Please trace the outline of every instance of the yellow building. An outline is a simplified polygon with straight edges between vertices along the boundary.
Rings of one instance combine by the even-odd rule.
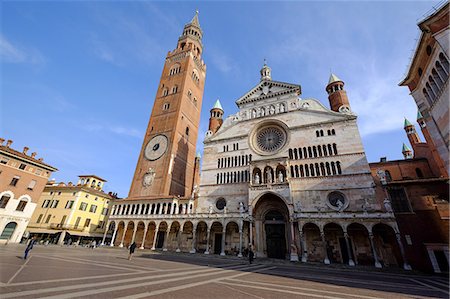
[[[103,186],[106,180],[94,175],[79,175],[78,184],[49,181],[43,191],[27,229],[31,236],[36,235],[39,240],[48,241],[51,243],[65,244],[72,243],[84,243],[95,240],[99,245],[104,235],[106,223],[110,209],[116,196],[110,192],[108,194],[103,191]]]

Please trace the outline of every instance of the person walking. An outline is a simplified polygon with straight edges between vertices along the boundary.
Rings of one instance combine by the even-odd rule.
[[[30,250],[32,250],[34,245],[36,242],[36,236],[34,236],[28,241],[24,254],[24,259],[26,260],[28,256]]]
[[[133,254],[136,248],[137,247],[136,242],[134,242],[130,245],[129,250],[129,255],[128,260],[131,260]]]
[[[254,258],[254,254],[251,244],[249,247],[248,257],[249,261],[249,264],[252,264]]]

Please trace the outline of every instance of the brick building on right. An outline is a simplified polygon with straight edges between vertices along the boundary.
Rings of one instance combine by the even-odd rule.
[[[424,136],[429,146],[442,173],[448,176],[449,162],[449,84],[450,29],[449,26],[449,3],[447,0],[445,4],[418,23],[421,33],[416,49],[406,76],[404,80],[398,85],[408,87],[423,118],[420,124],[423,127],[427,126],[427,132]]]

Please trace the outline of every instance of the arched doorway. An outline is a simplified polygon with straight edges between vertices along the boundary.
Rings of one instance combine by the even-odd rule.
[[[271,210],[266,213],[264,220],[264,225],[266,240],[266,245],[267,257],[272,258],[285,259],[286,250],[285,227],[285,223],[283,215],[279,211]]]
[[[285,202],[278,195],[271,193],[266,193],[260,197],[255,206],[254,211],[256,237],[255,248],[258,256],[263,256],[271,258],[285,259],[288,255],[288,244],[292,243],[288,224],[289,212]]]
[[[16,222],[9,222],[5,227],[1,235],[0,236],[0,240],[9,240],[12,236],[16,228],[17,224]]]

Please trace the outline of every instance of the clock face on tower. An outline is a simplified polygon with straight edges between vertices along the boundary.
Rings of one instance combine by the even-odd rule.
[[[158,159],[162,156],[163,156],[167,149],[168,145],[168,138],[164,135],[156,135],[149,141],[145,148],[144,153],[145,158],[151,161],[157,160]]]

